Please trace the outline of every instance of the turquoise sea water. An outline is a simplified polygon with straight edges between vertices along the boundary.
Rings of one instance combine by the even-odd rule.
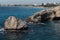
[[[45,9],[47,8],[38,8],[26,7],[0,7],[0,25],[3,26],[4,21],[10,16],[15,16],[23,20],[37,12],[41,10]]]
[[[9,17],[7,16],[15,16],[23,20],[24,20],[28,17],[39,11],[46,9],[47,8],[39,8],[25,7],[0,7],[0,40],[60,40],[60,22],[47,22],[44,24],[36,24],[28,25],[29,28],[28,29],[25,33],[8,33],[10,32],[6,33],[4,32],[3,29],[4,25],[4,21]]]

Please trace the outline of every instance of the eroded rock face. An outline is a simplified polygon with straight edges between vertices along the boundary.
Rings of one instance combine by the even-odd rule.
[[[9,18],[6,20],[4,25],[6,30],[22,30],[27,29],[27,27],[26,23],[19,19],[13,16],[9,16],[11,17],[7,17]]]
[[[41,21],[43,22],[44,21],[48,21],[52,20],[55,16],[55,12],[52,10],[44,10],[46,11],[42,11],[41,16]],[[43,14],[42,15],[42,13],[43,13]]]
[[[45,21],[52,20],[55,16],[54,12],[55,14],[55,12],[51,10],[44,10],[39,12],[38,12],[27,19],[26,21],[30,23],[39,23]]]

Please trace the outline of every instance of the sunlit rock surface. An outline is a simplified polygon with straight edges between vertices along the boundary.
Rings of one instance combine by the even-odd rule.
[[[60,6],[58,6],[52,9],[55,11],[55,16],[53,20],[60,20]]]
[[[26,24],[26,23],[19,19],[13,16],[10,16],[9,18],[8,16],[8,20],[7,18],[4,25],[5,26],[5,30],[23,30],[28,28]]]
[[[56,17],[60,17],[60,6],[58,6],[52,9],[56,12],[55,15]]]

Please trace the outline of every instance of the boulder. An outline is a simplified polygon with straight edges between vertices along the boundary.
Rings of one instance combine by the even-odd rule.
[[[5,30],[26,30],[28,28],[25,22],[13,16],[9,16],[7,20],[6,18],[5,25],[4,23]]]

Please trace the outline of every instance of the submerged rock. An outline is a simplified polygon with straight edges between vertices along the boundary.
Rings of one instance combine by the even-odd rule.
[[[60,6],[58,6],[56,7],[45,10],[41,10],[43,11],[38,12],[35,14],[26,19],[26,22],[31,23],[40,23],[46,21],[44,22],[49,21],[60,19]]]
[[[5,22],[4,27],[5,25],[5,30],[15,30],[13,31],[18,30],[26,30],[28,28],[26,24],[26,23],[19,19],[13,16],[12,16],[8,17],[8,18]]]

